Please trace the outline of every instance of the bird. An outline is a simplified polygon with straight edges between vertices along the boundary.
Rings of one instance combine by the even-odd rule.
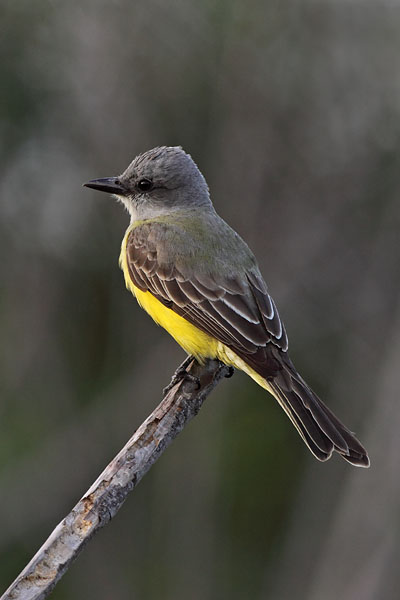
[[[121,244],[120,263],[128,290],[135,296],[140,306],[175,339],[188,355],[203,364],[207,359],[214,359],[244,372],[276,399],[314,456],[321,461],[329,459],[334,451],[353,466],[368,467],[370,463],[367,451],[354,435],[317,396],[297,371],[288,354],[288,339],[285,328],[259,268],[256,258],[244,240],[217,213],[212,203],[207,182],[191,156],[179,146],[159,146],[136,156],[121,175],[91,180],[83,186],[112,194],[124,205],[130,216],[130,223]]]

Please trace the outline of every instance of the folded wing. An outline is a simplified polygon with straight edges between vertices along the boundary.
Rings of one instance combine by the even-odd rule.
[[[268,293],[267,287],[257,268],[239,271],[239,275],[227,275],[215,268],[206,272],[201,269],[185,268],[184,261],[172,261],[163,246],[163,237],[154,235],[157,224],[152,224],[151,228],[147,225],[134,228],[128,238],[126,250],[130,277],[136,287],[153,295],[163,304],[206,333],[217,339],[231,349],[267,382],[268,388],[274,395],[314,455],[320,460],[327,460],[335,449],[350,463],[361,466],[369,466],[369,460],[364,448],[354,436],[333,414],[312,391],[297,372],[287,353],[288,343],[286,332],[273,300]]]

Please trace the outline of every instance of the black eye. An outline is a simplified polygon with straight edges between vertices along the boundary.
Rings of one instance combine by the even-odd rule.
[[[149,179],[144,178],[140,180],[139,180],[137,184],[137,188],[141,191],[145,192],[150,190],[153,186],[153,182]]]

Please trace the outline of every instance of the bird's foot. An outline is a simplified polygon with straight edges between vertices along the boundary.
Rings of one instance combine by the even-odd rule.
[[[234,375],[234,371],[235,371],[233,366],[227,365],[226,364],[228,371],[225,376],[225,378],[230,378]]]
[[[165,397],[170,390],[178,383],[183,380],[195,383],[196,385],[196,389],[199,389],[201,384],[199,377],[193,375],[187,372],[187,368],[195,358],[190,355],[185,360],[176,370],[172,377],[171,382],[163,390],[163,397]]]

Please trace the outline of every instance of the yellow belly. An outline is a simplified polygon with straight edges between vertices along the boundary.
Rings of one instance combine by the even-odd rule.
[[[154,321],[165,329],[187,353],[194,356],[201,363],[207,358],[218,359],[245,372],[264,388],[269,390],[267,382],[228,347],[214,338],[202,331],[172,310],[166,307],[149,292],[144,292],[134,285],[129,273],[126,251],[127,240],[132,227],[127,230],[122,243],[119,262],[124,275],[126,286],[136,298],[140,306],[152,317]]]
[[[206,357],[216,358],[218,353],[217,348],[218,342],[210,336],[203,332],[170,309],[166,307],[161,303],[149,292],[143,292],[135,288],[129,287],[137,299],[139,304],[145,309],[154,320],[157,323],[167,330],[168,332],[188,354],[193,354],[200,362]]]
[[[177,342],[188,354],[192,354],[201,362],[206,358],[217,358],[218,354],[217,346],[219,342],[190,323],[172,310],[166,307],[149,292],[144,292],[134,285],[130,276],[127,260],[126,249],[127,239],[131,229],[130,227],[125,234],[121,249],[120,264],[124,275],[126,286],[133,294],[142,308],[153,318],[155,322],[163,327]]]

